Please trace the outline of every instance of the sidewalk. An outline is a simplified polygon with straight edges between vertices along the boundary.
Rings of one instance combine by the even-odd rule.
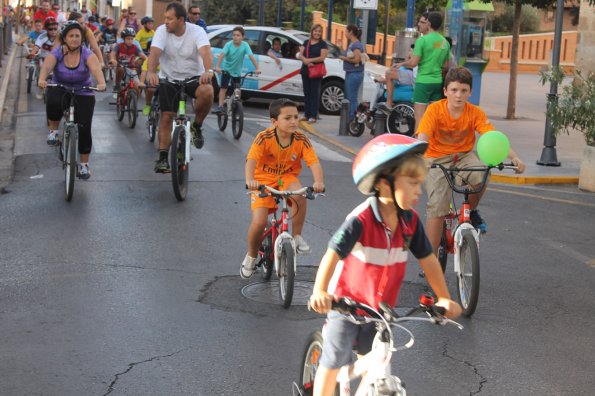
[[[0,194],[4,193],[4,187],[10,183],[12,177],[14,158],[13,159],[14,137],[14,132],[8,123],[4,124],[3,120],[12,114],[13,103],[11,103],[11,99],[8,94],[9,90],[9,84],[14,85],[14,76],[15,64],[18,69],[20,62],[17,58],[17,45],[13,44],[9,50],[8,54],[3,58],[2,68],[0,68]]]
[[[585,142],[582,134],[561,135],[557,140],[556,149],[558,160],[562,166],[554,167],[537,165],[536,161],[540,159],[543,147],[545,123],[546,95],[549,91],[549,86],[540,85],[538,75],[522,74],[518,75],[517,92],[516,120],[505,120],[508,93],[509,73],[484,73],[483,78],[480,104],[496,128],[507,134],[513,148],[526,165],[526,171],[521,175],[510,173],[493,173],[491,177],[492,182],[515,184],[577,184],[581,159]],[[342,151],[354,155],[373,137],[367,128],[362,137],[338,136],[339,116],[321,115],[321,119],[315,124],[300,122],[300,126],[306,131]]]

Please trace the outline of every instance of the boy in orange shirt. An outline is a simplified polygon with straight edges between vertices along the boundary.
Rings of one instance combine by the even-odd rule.
[[[259,185],[267,185],[280,190],[296,190],[302,187],[298,178],[302,168],[302,158],[311,169],[314,180],[313,187],[315,192],[324,192],[324,181],[322,168],[312,145],[308,138],[304,134],[297,130],[298,122],[298,108],[296,103],[287,99],[279,99],[272,102],[269,108],[272,127],[260,132],[255,138],[248,154],[245,169],[246,186],[252,190],[257,189]],[[251,193],[252,220],[248,230],[248,251],[240,269],[241,278],[247,279],[254,273],[258,246],[267,223],[269,212],[276,209],[276,203],[272,197],[261,198]],[[297,253],[308,253],[310,248],[301,236],[306,214],[306,201],[305,197],[294,196],[292,208],[292,235],[294,236]]]
[[[429,105],[417,129],[416,133],[419,139],[430,143],[425,155],[430,163],[440,163],[446,167],[453,166],[460,168],[479,166],[485,166],[473,151],[475,143],[476,133],[482,134],[495,129],[481,108],[468,103],[472,87],[472,76],[469,70],[463,67],[457,67],[450,70],[445,77],[444,92],[446,98]],[[441,236],[444,218],[448,214],[451,194],[450,187],[441,169],[431,169],[423,184],[428,194],[426,232],[436,255]],[[487,231],[487,225],[480,216],[476,209],[485,189],[480,194],[472,194],[469,199],[471,206],[471,219],[473,226],[477,228],[483,233]],[[458,172],[457,176],[473,187],[480,184],[483,176],[481,172]],[[523,173],[525,166],[511,147],[507,156],[517,168],[516,173]]]

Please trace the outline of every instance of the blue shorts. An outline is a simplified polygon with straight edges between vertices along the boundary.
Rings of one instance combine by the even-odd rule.
[[[322,354],[320,362],[320,366],[331,369],[339,368],[354,361],[353,356],[353,350],[355,349],[357,354],[363,355],[370,352],[376,331],[374,323],[370,323],[358,325],[346,320],[342,319],[344,316],[336,312],[332,311],[328,313],[323,332],[323,339]]]

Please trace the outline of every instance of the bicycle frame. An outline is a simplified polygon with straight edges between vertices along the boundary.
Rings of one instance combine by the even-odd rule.
[[[191,134],[190,132],[191,128],[190,121],[186,114],[186,107],[187,95],[185,91],[185,85],[188,81],[183,82],[175,81],[168,81],[168,82],[177,86],[178,88],[180,97],[179,98],[177,115],[173,121],[172,126],[172,133],[171,131],[172,138],[176,126],[182,126],[186,129],[185,138],[185,146],[184,163],[186,166],[190,162],[191,154]]]

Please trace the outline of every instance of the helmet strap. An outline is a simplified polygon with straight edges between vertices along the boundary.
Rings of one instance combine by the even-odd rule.
[[[408,250],[409,246],[407,239],[404,232],[404,217],[403,215],[404,211],[398,204],[395,197],[396,193],[394,185],[395,180],[393,175],[384,176],[389,183],[391,191],[391,195],[392,201],[395,207],[397,215],[397,226],[400,230],[402,237],[404,248],[404,250]]]

